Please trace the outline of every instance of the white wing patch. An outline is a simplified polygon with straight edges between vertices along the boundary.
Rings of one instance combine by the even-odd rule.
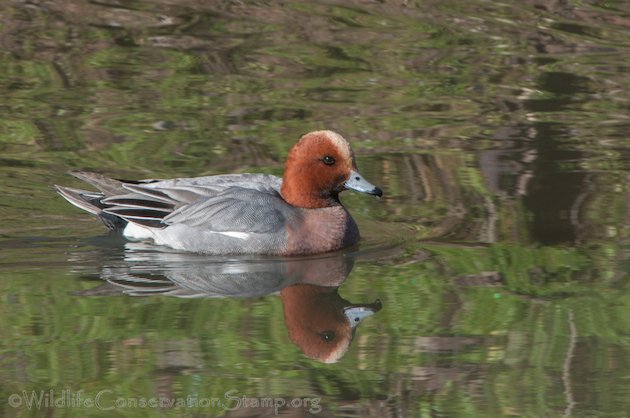
[[[220,234],[231,237],[239,239],[244,240],[248,239],[250,235],[249,233],[232,231],[218,232],[214,232]]]

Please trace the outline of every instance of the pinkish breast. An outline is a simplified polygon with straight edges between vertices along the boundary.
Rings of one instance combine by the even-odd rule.
[[[300,220],[288,227],[287,234],[287,254],[300,255],[316,254],[333,251],[356,244],[360,237],[358,228],[354,220],[343,206],[339,205],[331,207],[314,209],[300,209]]]

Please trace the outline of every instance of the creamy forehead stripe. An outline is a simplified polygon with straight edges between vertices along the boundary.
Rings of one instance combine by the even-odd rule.
[[[338,361],[347,351],[350,345],[352,338],[349,336],[339,342],[336,348],[332,351],[325,357],[320,359],[325,363],[334,363]]]
[[[313,134],[318,134],[324,136],[330,140],[336,147],[341,155],[346,159],[351,160],[352,156],[351,155],[349,143],[339,134],[333,131],[325,130],[313,132]]]

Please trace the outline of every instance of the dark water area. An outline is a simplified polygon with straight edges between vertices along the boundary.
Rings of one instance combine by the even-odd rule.
[[[159,416],[582,417],[630,417],[630,186],[630,5],[623,1],[528,1],[499,3],[480,1],[378,1],[267,2],[174,0],[136,1],[0,1],[0,369],[1,416]],[[302,134],[319,128],[337,131],[351,142],[361,174],[385,191],[381,200],[349,191],[340,197],[362,230],[360,245],[336,253],[307,258],[215,257],[181,253],[112,235],[92,216],[71,206],[54,192],[53,184],[85,187],[66,172],[91,169],[119,179],[164,178],[254,172],[282,175],[285,154]]]

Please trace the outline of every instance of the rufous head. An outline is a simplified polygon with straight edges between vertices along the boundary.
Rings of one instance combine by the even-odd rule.
[[[350,189],[382,197],[382,191],[363,178],[358,172],[352,151],[347,141],[341,135],[332,131],[324,130],[311,132],[303,136],[290,150],[286,161],[281,192],[284,199],[293,206],[305,208],[319,208],[333,206],[339,204],[338,194],[345,189]]]
[[[347,351],[353,339],[358,325],[363,319],[372,315],[381,310],[382,304],[378,299],[371,303],[353,304],[341,297],[336,287],[328,287],[300,283],[281,289],[280,296],[283,304],[284,318],[290,340],[299,347],[306,356],[325,363],[333,363],[338,361]]]

